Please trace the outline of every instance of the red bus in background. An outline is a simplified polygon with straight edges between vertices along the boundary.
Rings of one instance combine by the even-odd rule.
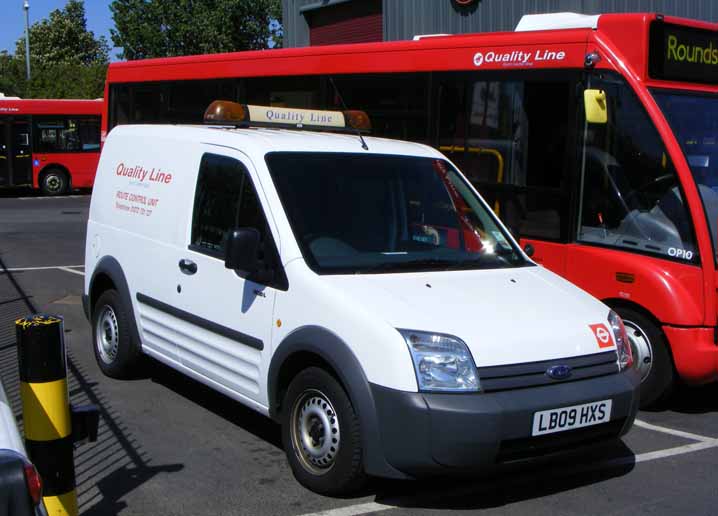
[[[103,100],[36,100],[0,97],[0,186],[11,186],[30,185],[41,190],[45,195],[58,195],[66,193],[73,188],[92,187],[100,153],[100,129]]]
[[[407,41],[246,52],[109,64],[103,134],[120,123],[201,123],[204,110],[216,98],[242,103],[342,110],[340,95],[350,108],[365,110],[371,117],[374,135],[418,141],[437,147],[458,165],[538,262],[604,301],[623,317],[633,345],[636,364],[643,378],[641,397],[644,407],[659,401],[679,378],[692,385],[718,380],[717,286],[718,166],[718,25],[652,14],[562,15],[525,16],[515,32],[423,37]],[[550,299],[535,299],[535,303],[551,303]]]

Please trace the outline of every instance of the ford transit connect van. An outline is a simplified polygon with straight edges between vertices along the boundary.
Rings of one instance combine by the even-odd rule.
[[[320,112],[218,103],[207,110],[210,122],[229,126],[120,126],[108,135],[99,164],[87,228],[85,306],[92,325],[96,359],[104,374],[118,378],[132,372],[144,353],[281,423],[286,456],[298,481],[319,493],[338,494],[356,490],[368,475],[407,479],[443,471],[469,471],[623,435],[631,427],[638,407],[638,377],[633,368],[630,346],[621,319],[602,303],[530,260],[462,174],[441,153],[424,145],[360,136],[368,121],[362,112]],[[267,128],[269,123],[330,131],[349,130],[348,134]]]

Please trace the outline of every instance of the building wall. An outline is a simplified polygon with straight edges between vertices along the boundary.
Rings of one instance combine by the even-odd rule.
[[[512,31],[523,14],[570,11],[591,14],[614,12],[653,12],[714,22],[718,22],[718,0],[480,0],[474,6],[467,8],[455,7],[451,0],[383,0],[383,28],[384,40],[396,40],[409,39],[418,34]],[[283,0],[283,11],[286,47],[309,46],[309,31],[306,18],[302,10],[320,9],[324,6],[349,1],[360,2],[364,0]]]
[[[714,22],[718,21],[718,1],[714,0],[480,0],[473,9],[454,8],[450,0],[383,0],[384,12],[384,40],[410,39],[416,34],[485,32],[496,31],[512,31],[522,16],[528,14],[571,11],[586,14],[595,14],[613,12],[659,12],[663,14],[706,20]]]

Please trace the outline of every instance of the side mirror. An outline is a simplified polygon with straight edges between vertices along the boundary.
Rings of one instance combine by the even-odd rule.
[[[524,247],[524,251],[527,256],[531,257],[533,256],[535,252],[535,248],[534,247],[531,243],[527,243]]]
[[[225,247],[225,268],[232,269],[237,271],[243,276],[249,276],[258,271],[260,267],[259,253],[260,249],[260,234],[258,230],[254,228],[238,228],[231,231],[227,236]]]
[[[605,90],[591,89],[586,89],[584,92],[585,118],[588,123],[601,124],[606,124],[608,119],[607,97]]]

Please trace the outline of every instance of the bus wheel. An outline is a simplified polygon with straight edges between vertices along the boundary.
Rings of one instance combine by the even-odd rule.
[[[357,491],[364,485],[366,478],[363,466],[359,421],[347,394],[337,380],[324,370],[316,367],[310,367],[299,373],[291,382],[284,397],[282,419],[282,440],[290,466],[297,480],[311,491],[327,495],[346,495]]]
[[[40,183],[40,189],[44,195],[53,196],[65,194],[69,188],[69,177],[65,172],[59,169],[53,168],[44,172]]]
[[[643,314],[629,308],[620,308],[616,310],[623,320],[631,345],[634,358],[634,367],[641,376],[641,385],[640,392],[641,408],[655,407],[665,400],[671,392],[674,382],[674,370],[666,339],[658,326]]]
[[[107,376],[120,379],[132,377],[141,356],[140,346],[135,343],[130,330],[130,320],[127,310],[116,290],[106,290],[99,298],[93,310],[92,325],[95,358],[100,369]]]

